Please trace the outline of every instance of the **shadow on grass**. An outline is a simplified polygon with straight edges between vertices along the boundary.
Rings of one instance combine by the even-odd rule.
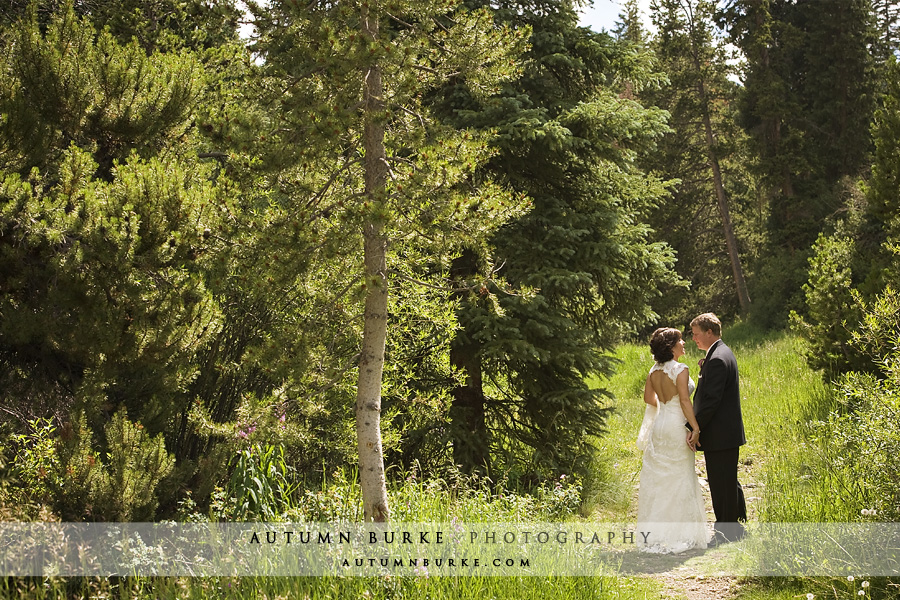
[[[730,545],[691,550],[676,554],[656,554],[632,550],[621,552],[618,574],[624,576],[656,575],[666,573],[675,575],[684,574],[710,576],[737,576],[734,570],[743,552],[742,544],[728,544]]]

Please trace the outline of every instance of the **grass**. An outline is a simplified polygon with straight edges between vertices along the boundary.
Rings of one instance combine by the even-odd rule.
[[[740,481],[744,484],[750,520],[776,521],[786,514],[811,516],[822,513],[809,508],[828,503],[827,482],[803,480],[804,465],[816,448],[809,438],[808,421],[827,413],[832,404],[820,374],[809,369],[803,356],[804,349],[800,339],[789,333],[765,334],[745,324],[738,324],[724,332],[723,338],[735,353],[740,371],[742,412],[748,444],[741,448]],[[647,344],[622,344],[615,355],[621,362],[616,374],[607,381],[594,381],[614,394],[614,411],[608,421],[608,432],[596,438],[600,458],[595,468],[596,485],[589,498],[598,520],[636,519],[636,495],[642,456],[634,443],[644,412],[642,397],[643,385],[653,361]],[[744,600],[777,600],[802,597],[814,592],[816,597],[850,597],[835,594],[831,579],[751,578],[743,580],[737,598]],[[704,355],[689,341],[683,362],[689,366],[692,377],[696,379],[698,360]],[[831,596],[822,593],[828,589],[832,590]]]
[[[539,578],[485,577],[433,578],[419,577],[389,578],[259,577],[194,579],[174,578],[143,578],[114,584],[107,581],[50,581],[18,581],[17,587],[0,589],[6,598],[103,598],[204,600],[213,598],[227,600],[349,599],[380,600],[407,598],[425,598],[437,600],[463,598],[542,600],[548,598],[615,598],[642,599],[659,597],[654,589],[618,578],[559,577]]]
[[[127,580],[0,579],[0,598],[132,598],[141,600],[211,598],[254,600],[341,598],[378,599],[415,598],[492,598],[497,599],[612,598],[631,600],[660,597],[662,582],[648,577],[392,577],[370,578],[348,577],[143,578]],[[616,352],[621,366],[610,380],[593,382],[613,393],[615,409],[608,421],[608,432],[596,437],[599,454],[584,506],[580,507],[538,498],[497,493],[469,482],[417,480],[413,473],[397,479],[390,494],[394,520],[438,523],[452,520],[490,522],[584,518],[598,522],[633,521],[641,455],[634,443],[643,414],[642,388],[652,360],[647,345],[622,344]],[[789,334],[766,335],[740,323],[726,331],[724,338],[736,354],[741,375],[742,406],[748,443],[741,451],[741,480],[746,486],[750,518],[764,521],[807,504],[827,490],[797,485],[804,461],[814,449],[807,438],[807,420],[826,413],[830,402],[819,374],[810,371],[803,358],[801,341]],[[743,580],[736,597],[742,600],[780,600],[815,593],[816,597],[841,597],[840,581],[824,580],[753,578]],[[315,510],[324,519],[355,515],[359,492],[353,474],[339,474],[318,492],[309,492],[300,502],[306,510]],[[701,352],[690,342],[685,361],[695,378]]]
[[[179,599],[268,600],[344,598],[371,600],[410,598],[451,599],[473,598],[542,600],[577,598],[640,600],[659,597],[659,586],[654,580],[613,577],[393,577],[209,577],[203,578],[145,577],[115,580],[87,578],[34,578],[0,579],[0,597],[33,599],[96,598],[147,600]],[[569,506],[552,499],[511,494],[467,481],[449,482],[435,479],[421,480],[411,473],[395,481],[389,494],[395,521],[438,523],[455,519],[465,522],[509,522],[562,520],[559,510],[571,516],[577,512],[577,500]],[[359,501],[359,487],[352,473],[335,473],[333,479],[319,491],[306,493],[294,510],[303,509],[324,521],[355,515]]]

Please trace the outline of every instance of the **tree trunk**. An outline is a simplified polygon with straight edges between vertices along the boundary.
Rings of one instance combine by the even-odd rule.
[[[694,65],[698,79],[698,91],[705,133],[707,152],[713,173],[714,185],[728,253],[732,268],[735,286],[742,312],[746,314],[750,307],[750,297],[744,276],[736,239],[731,221],[719,162],[715,150],[715,140],[711,120],[708,100],[700,63],[696,52],[692,52]]]
[[[701,81],[700,86],[703,105],[703,119],[709,158],[712,169],[717,201],[726,241],[727,249],[732,268],[735,286],[742,312],[746,314],[750,307],[750,297],[744,276],[736,239],[731,221],[719,162],[715,152],[715,142],[709,113],[703,90],[703,85]]]
[[[389,520],[389,514],[380,427],[382,383],[387,325],[386,237],[383,232],[383,226],[375,221],[364,224],[364,261],[366,290],[364,316],[364,331],[360,357],[356,409],[356,417],[361,491],[366,522],[385,522]],[[364,100],[365,196],[371,207],[377,203],[378,192],[384,188],[386,179],[386,156],[381,112],[383,91],[380,68],[376,63],[364,71]],[[371,41],[379,35],[377,21],[364,6],[362,14],[362,33]]]
[[[464,381],[452,391],[452,401],[449,414],[454,463],[460,467],[463,472],[471,474],[477,472],[487,476],[491,475],[489,436],[485,419],[485,399],[483,391],[481,361],[478,355],[479,344],[465,339],[465,332],[460,331],[451,344],[450,353],[450,360],[453,367],[461,371]],[[451,275],[454,286],[462,289],[477,272],[477,256],[473,251],[467,250],[459,257],[454,259],[451,269]],[[457,297],[460,302],[474,302],[465,292],[458,292]]]
[[[450,359],[453,366],[463,372],[465,380],[463,384],[455,388],[452,393],[453,398],[449,413],[452,432],[454,461],[464,473],[478,473],[489,477],[491,473],[488,433],[485,418],[485,401],[482,384],[481,364],[471,344],[462,346],[455,344],[451,346]]]

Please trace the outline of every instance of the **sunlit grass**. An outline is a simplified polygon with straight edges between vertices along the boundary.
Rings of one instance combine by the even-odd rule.
[[[805,362],[803,342],[790,332],[763,333],[743,323],[725,330],[724,338],[736,355],[740,373],[742,411],[748,443],[741,448],[740,478],[745,487],[750,518],[759,521],[833,521],[837,514],[833,506],[840,491],[836,482],[820,476],[811,477],[809,465],[815,461],[823,440],[812,439],[810,422],[825,417],[835,404],[819,372],[812,371]],[[622,362],[616,374],[607,381],[595,382],[614,394],[615,411],[609,420],[609,433],[598,438],[598,480],[603,482],[596,494],[599,518],[636,518],[634,502],[642,457],[634,442],[643,416],[642,387],[652,362],[647,344],[623,344],[615,354]],[[815,597],[850,598],[856,595],[841,589],[847,582],[832,578],[757,578],[744,579],[735,597],[744,600],[785,600],[813,593]],[[703,354],[689,341],[687,355],[682,359],[696,379],[698,361]]]
[[[142,578],[121,580],[115,586],[107,580],[6,579],[0,582],[0,598],[132,598],[142,600],[172,598],[201,599],[214,598],[252,600],[348,598],[356,599],[429,598],[444,599],[493,598],[497,599],[614,598],[629,600],[660,597],[662,583],[650,577],[256,577],[222,578]],[[740,324],[725,332],[725,338],[736,354],[741,375],[742,406],[748,442],[742,449],[741,480],[747,485],[751,517],[762,521],[786,511],[799,514],[828,483],[797,481],[811,448],[805,438],[805,421],[817,412],[817,402],[828,403],[820,375],[809,370],[804,360],[800,340],[789,334],[766,335]],[[595,438],[599,451],[583,513],[573,512],[570,518],[597,521],[634,520],[636,489],[642,456],[634,443],[643,415],[642,388],[652,360],[646,344],[623,344],[615,354],[621,362],[614,377],[599,383],[613,394],[615,410],[609,417],[607,432]],[[535,519],[549,520],[547,510],[537,499],[494,491],[491,487],[435,479],[423,480],[410,473],[391,477],[390,501],[394,520],[410,522],[507,522]],[[324,515],[349,517],[359,512],[359,489],[354,473],[337,474],[321,490],[304,501],[317,504]],[[758,578],[744,581],[738,599],[774,600],[805,596],[812,581],[779,582]],[[685,361],[695,379],[700,352],[690,341]]]

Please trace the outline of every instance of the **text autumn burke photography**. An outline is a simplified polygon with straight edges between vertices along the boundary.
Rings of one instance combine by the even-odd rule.
[[[646,544],[652,539],[652,531],[568,531],[564,530],[548,531],[467,531],[462,536],[458,530],[449,534],[443,530],[421,530],[417,531],[397,530],[354,532],[350,530],[338,531],[327,530],[311,531],[297,531],[285,529],[267,529],[248,532],[247,543],[263,545],[320,544],[338,544],[401,545],[416,544],[426,546],[465,542],[471,545],[478,544],[490,545],[503,544],[577,544],[634,545],[636,537]]]

